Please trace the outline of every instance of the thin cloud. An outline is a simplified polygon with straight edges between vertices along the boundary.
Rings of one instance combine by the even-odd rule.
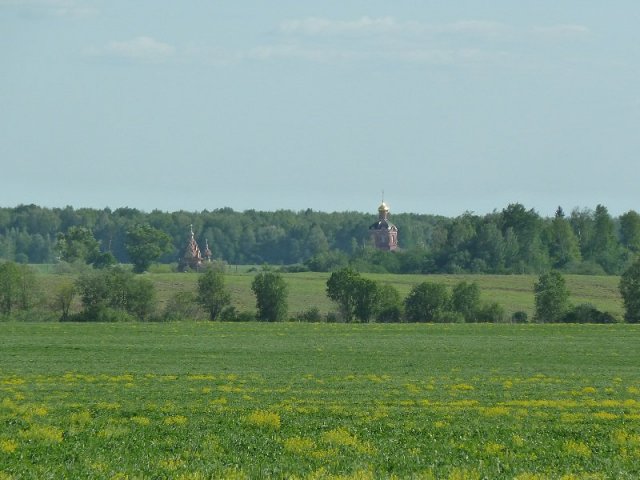
[[[175,47],[159,41],[147,36],[139,36],[132,39],[124,41],[113,41],[109,43],[104,47],[99,49],[89,49],[86,53],[92,56],[101,56],[125,59],[133,61],[152,62],[161,62],[165,61],[174,55],[176,51]]]
[[[354,60],[359,56],[356,52],[343,49],[303,47],[298,45],[265,45],[251,49],[243,55],[244,58],[256,60],[293,59],[299,59],[316,62],[324,62]]]
[[[315,17],[288,20],[283,22],[279,25],[278,32],[282,34],[311,36],[348,35],[358,34],[363,35],[407,35],[471,34],[478,35],[493,36],[510,33],[512,29],[506,25],[496,22],[481,20],[463,20],[451,23],[435,25],[413,21],[399,21],[392,17],[384,17],[374,18],[366,16],[353,20],[337,20]]]
[[[27,15],[64,17],[82,17],[95,15],[99,12],[95,7],[81,0],[0,0],[0,8],[8,8]]]
[[[561,25],[557,25],[532,28],[533,33],[539,36],[550,38],[557,38],[561,39],[566,38],[584,37],[591,33],[590,29],[586,26],[573,24],[563,24]]]
[[[336,20],[314,17],[303,19],[288,20],[281,23],[278,30],[280,33],[289,34],[316,35],[357,34],[364,33],[375,34],[397,32],[410,28],[414,28],[418,24],[405,23],[401,23],[390,17],[373,18],[366,16],[353,20]]]
[[[488,37],[495,37],[514,33],[512,28],[502,23],[482,20],[463,20],[457,22],[431,27],[431,31],[437,33],[460,34],[465,34],[478,35]]]

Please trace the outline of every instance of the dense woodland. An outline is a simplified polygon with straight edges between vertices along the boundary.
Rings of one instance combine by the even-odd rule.
[[[371,248],[368,228],[377,218],[376,213],[344,212],[329,213],[307,210],[297,212],[285,210],[270,212],[250,210],[239,212],[227,208],[198,212],[181,211],[169,213],[156,210],[149,213],[132,208],[104,209],[45,208],[34,205],[22,205],[12,208],[0,208],[0,259],[24,263],[53,263],[60,257],[58,239],[73,227],[83,227],[90,230],[104,252],[110,252],[119,263],[130,262],[125,244],[128,232],[140,225],[149,225],[167,234],[172,242],[169,251],[160,257],[159,262],[170,264],[178,262],[187,243],[191,224],[201,245],[207,240],[215,258],[231,264],[258,264],[287,265],[291,268],[330,271],[348,264],[360,271],[400,273],[539,273],[552,268],[573,273],[598,274],[619,274],[627,268],[640,250],[640,215],[632,210],[618,217],[612,217],[605,206],[599,205],[594,209],[576,209],[566,214],[560,206],[553,217],[544,217],[534,210],[517,203],[485,215],[466,213],[454,218],[417,214],[392,214],[391,219],[399,228],[400,251],[394,253],[377,251]]]

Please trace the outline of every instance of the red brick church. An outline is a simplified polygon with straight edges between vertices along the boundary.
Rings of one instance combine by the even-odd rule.
[[[383,201],[378,209],[378,221],[370,226],[369,229],[375,248],[387,251],[395,251],[398,247],[398,229],[394,224],[389,221],[389,208]]]

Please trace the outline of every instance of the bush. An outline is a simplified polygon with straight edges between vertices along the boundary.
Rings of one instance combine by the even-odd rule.
[[[526,312],[522,311],[517,311],[512,314],[512,315],[511,319],[512,323],[517,323],[519,324],[528,323],[528,316]]]
[[[446,310],[450,300],[447,288],[444,284],[427,282],[423,282],[414,286],[405,300],[405,309],[407,320],[414,322],[430,322],[434,321],[438,315]]]
[[[443,311],[436,314],[433,320],[436,323],[465,323],[465,318],[463,314],[459,312],[451,311]]]
[[[477,284],[474,282],[469,283],[464,281],[460,281],[453,288],[451,298],[451,309],[455,312],[462,314],[467,322],[474,322],[480,305],[480,290]]]
[[[25,322],[50,322],[59,321],[59,316],[56,315],[56,313],[49,310],[38,308],[33,309],[17,311],[11,314],[12,315],[8,318],[12,321]]]
[[[301,322],[320,322],[323,320],[322,316],[318,307],[311,307],[304,311],[297,314],[296,319]]]
[[[606,324],[617,323],[617,321],[613,315],[608,312],[602,312],[590,304],[580,304],[573,308],[563,317],[562,322],[567,323],[591,323]]]
[[[378,288],[378,303],[376,315],[376,321],[383,323],[396,323],[402,321],[404,314],[404,305],[400,294],[394,286],[382,284]]]
[[[278,270],[284,273],[300,273],[309,272],[309,267],[303,264],[293,264],[291,265],[283,266]]]
[[[135,277],[133,273],[120,267],[114,267],[101,270],[96,270],[80,276],[75,284],[83,305],[83,311],[80,317],[85,321],[122,321],[137,318],[141,320],[148,319],[153,313],[155,306],[155,290],[153,284],[148,279]],[[115,312],[120,312],[116,316]]]
[[[344,320],[339,313],[335,312],[328,312],[326,315],[326,322],[329,323],[337,323],[344,322]]]
[[[123,310],[114,308],[107,307],[95,312],[92,316],[86,315],[79,315],[77,320],[87,322],[109,322],[113,323],[118,322],[132,322],[136,320],[134,316]]]
[[[399,305],[390,305],[383,308],[377,313],[376,317],[376,321],[382,323],[400,323],[403,319],[403,309],[401,304]]]
[[[73,262],[71,263],[63,261],[58,262],[60,263],[56,263],[53,269],[53,273],[61,275],[69,275],[84,274],[91,271],[92,267],[84,262],[80,261]]]
[[[477,318],[477,322],[492,323],[500,323],[504,321],[505,317],[505,311],[502,306],[495,302],[487,303],[482,305],[478,311]]]
[[[248,311],[242,311],[237,314],[235,318],[235,321],[240,322],[249,322],[256,321],[256,314]]]
[[[204,319],[204,315],[196,302],[195,295],[191,292],[177,292],[168,299],[162,317],[166,321],[189,320],[195,320]]]

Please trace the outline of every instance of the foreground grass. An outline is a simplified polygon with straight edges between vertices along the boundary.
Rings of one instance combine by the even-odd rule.
[[[153,324],[28,324],[0,323],[0,478],[339,478],[511,478],[637,478],[640,473],[640,378],[638,374],[640,329],[631,325],[441,325],[231,324],[207,323]]]

